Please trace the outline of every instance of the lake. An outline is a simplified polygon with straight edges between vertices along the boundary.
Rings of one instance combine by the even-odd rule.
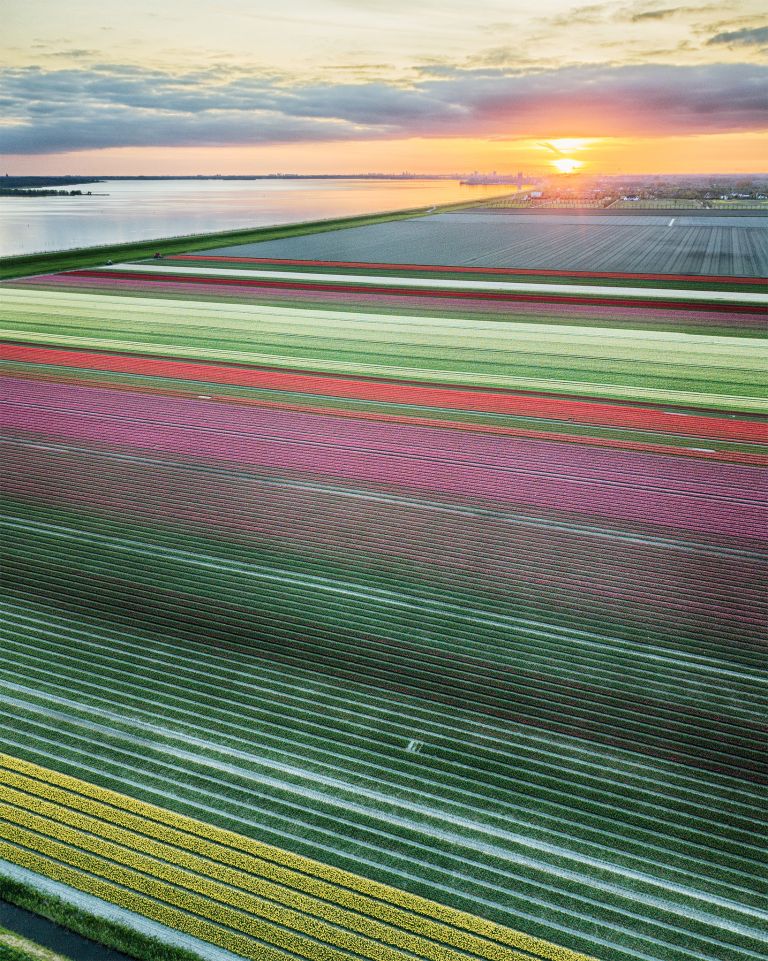
[[[0,197],[0,256],[83,247],[233,229],[291,223],[477,199],[512,192],[512,186],[463,186],[457,181],[401,181],[342,179],[338,180],[308,179],[304,180],[257,180],[253,181],[193,180],[106,181],[96,184],[71,185],[64,189],[93,190],[93,196]]]

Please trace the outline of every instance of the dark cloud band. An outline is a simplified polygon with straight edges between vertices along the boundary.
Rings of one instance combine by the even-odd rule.
[[[722,32],[715,35],[707,41],[708,45],[713,45],[722,44],[732,46],[759,46],[768,45],[768,26],[764,26],[756,28]]]
[[[617,136],[729,132],[768,129],[768,103],[764,95],[768,68],[754,64],[717,64],[698,66],[649,65],[631,66],[584,66],[512,74],[504,69],[425,68],[414,72],[411,84],[399,86],[382,82],[292,85],[281,77],[250,76],[217,70],[178,74],[116,66],[46,71],[36,68],[8,69],[0,73],[0,100],[6,120],[0,127],[0,154],[43,154],[115,147],[261,145],[285,143],[429,137],[549,137],[562,132],[570,136]]]

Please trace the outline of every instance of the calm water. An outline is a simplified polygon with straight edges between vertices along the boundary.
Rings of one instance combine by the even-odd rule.
[[[75,197],[0,197],[0,256],[70,248],[328,218],[476,199],[512,191],[508,187],[462,186],[456,181],[369,181],[349,180],[189,181],[108,181],[79,187],[107,196]]]
[[[132,961],[127,955],[100,945],[62,927],[47,919],[4,901],[0,900],[0,926],[31,940],[74,961]]]

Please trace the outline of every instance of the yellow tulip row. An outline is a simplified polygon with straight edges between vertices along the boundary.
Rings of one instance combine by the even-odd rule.
[[[42,837],[37,833],[41,825],[32,817],[26,818],[32,828],[0,822],[0,837],[49,857],[106,878],[161,902],[181,909],[309,961],[341,961],[360,948],[365,950],[365,957],[377,959],[376,945],[302,916],[299,912],[259,905],[261,917],[247,913],[254,905],[241,894],[215,882],[199,879],[196,883],[176,870],[129,852],[122,852],[115,846],[58,825],[50,827],[50,836]],[[385,951],[382,947],[380,957],[389,961],[404,961],[403,952]],[[259,957],[257,946],[251,940],[248,957]],[[0,804],[0,818],[7,817],[7,811]],[[87,844],[88,850],[80,849],[77,844]],[[191,889],[185,886],[189,883],[195,884]]]
[[[33,851],[21,849],[0,839],[0,857],[35,872],[177,930],[191,935],[254,961],[286,961],[285,953],[263,945],[259,945],[251,938],[236,934],[187,912],[155,901],[142,894],[129,890],[101,878],[95,878],[81,870],[49,859]]]
[[[161,835],[145,822],[128,829],[104,820],[110,816],[110,810],[90,802],[80,807],[88,814],[76,812],[66,805],[72,802],[59,796],[64,792],[57,791],[57,797],[51,797],[51,801],[36,799],[34,813],[169,863],[183,869],[241,889],[255,898],[265,898],[302,912],[306,915],[346,928],[395,947],[415,953],[429,961],[464,961],[466,955],[418,936],[427,931],[413,932],[396,927],[401,917],[410,920],[414,929],[420,920],[414,916],[393,910],[385,923],[369,916],[360,896],[327,885],[323,900],[284,884],[297,879],[305,887],[312,887],[312,880],[283,870],[283,878],[267,864],[267,871],[255,876],[252,872],[262,866],[257,860],[204,841],[196,847],[205,857],[179,849],[176,845],[185,841],[184,835],[166,828]],[[509,951],[502,946],[464,938],[463,948],[484,952],[483,956],[496,961],[505,961]],[[0,785],[0,802],[4,800],[18,807],[25,807],[26,795],[8,786]],[[431,922],[429,936],[439,938],[447,931]],[[260,913],[256,902],[243,905],[252,913]],[[339,904],[336,893],[341,893],[351,911]],[[386,961],[391,955],[378,949],[376,957]],[[29,788],[17,774],[19,785],[25,792]],[[153,832],[153,840],[144,836],[148,830]],[[357,947],[358,953],[365,954],[365,950]]]
[[[303,943],[302,936],[315,939],[325,945],[356,953],[373,961],[403,961],[402,952],[335,926],[344,923],[344,917],[336,917],[333,906],[324,905],[331,917],[332,924],[304,911],[305,906],[311,911],[318,906],[310,904],[298,892],[283,892],[282,896],[291,906],[281,905],[231,886],[249,882],[246,876],[218,865],[211,865],[196,857],[176,858],[186,864],[170,864],[161,859],[164,855],[163,846],[144,840],[142,846],[155,849],[150,856],[122,846],[132,838],[121,838],[117,844],[90,833],[100,829],[100,824],[92,819],[80,818],[83,823],[74,828],[55,819],[57,812],[49,810],[34,814],[0,801],[0,818],[60,842],[144,875],[150,879],[183,888],[181,893],[163,889],[162,900],[183,898],[180,905],[202,915],[208,914],[211,903],[233,909],[237,914],[226,914],[226,923],[230,926],[250,933],[309,958],[318,957],[316,945]],[[466,961],[466,956],[445,948],[440,955],[447,961]],[[419,953],[428,943],[412,936],[414,953]],[[272,924],[289,929],[292,934],[273,929]],[[132,887],[142,883],[143,878],[133,878]],[[0,824],[0,835],[10,829]],[[332,953],[322,952],[325,957],[335,957]],[[408,951],[407,942],[399,946]]]
[[[10,824],[0,825],[2,832],[35,830],[34,843],[17,840],[41,854],[84,868],[75,858],[98,859],[98,866],[85,869],[115,882],[129,871],[127,886],[204,917],[207,933],[197,930],[189,932],[210,941],[209,921],[218,922],[310,959],[338,959],[349,951],[374,961],[402,961],[404,951],[428,961],[461,961],[466,952],[493,961],[510,961],[522,951],[548,961],[590,961],[585,956],[503,926],[274,847],[0,753],[0,791],[2,815]],[[263,945],[247,955],[266,958]],[[43,844],[58,844],[53,855]]]

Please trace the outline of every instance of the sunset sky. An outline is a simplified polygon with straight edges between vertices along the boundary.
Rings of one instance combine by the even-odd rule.
[[[515,0],[287,0],[281,2],[182,0],[5,0],[0,79],[0,163],[9,173],[225,173],[386,171],[547,170],[562,156],[581,161],[587,173],[755,172],[768,170],[768,18],[760,1],[675,6],[675,0],[584,4],[555,0],[520,3]]]

